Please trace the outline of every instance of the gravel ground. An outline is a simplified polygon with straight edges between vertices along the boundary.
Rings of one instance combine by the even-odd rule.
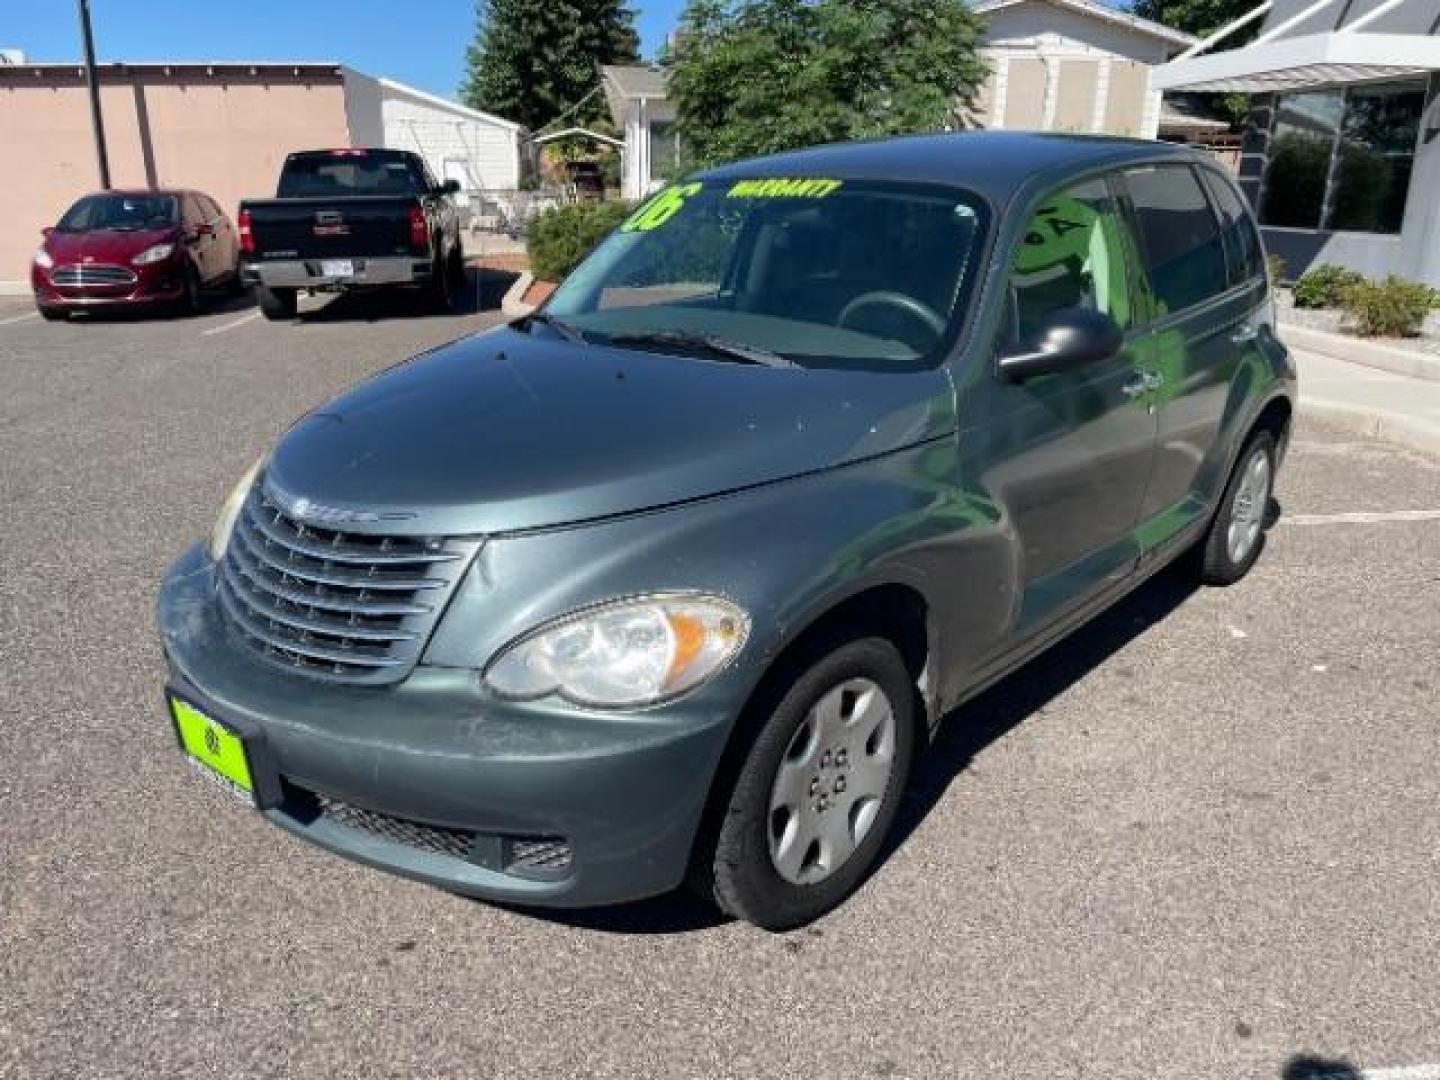
[[[296,326],[271,326],[234,307],[191,320],[50,325],[23,319],[23,303],[0,304],[0,661],[0,1076],[22,1078],[195,1076],[754,1077],[1292,1077],[1302,1055],[1374,1068],[1440,1061],[1440,739],[1440,519],[1327,522],[1328,514],[1440,509],[1440,461],[1303,422],[1279,492],[1286,513],[1255,573],[1231,590],[1193,592],[1164,576],[954,717],[916,779],[896,848],[858,897],[811,929],[779,936],[720,921],[684,898],[557,917],[497,909],[351,865],[272,828],[182,766],[160,704],[162,663],[150,616],[162,568],[210,519],[234,477],[301,411],[392,361],[494,320],[486,312],[428,319],[339,300]]]

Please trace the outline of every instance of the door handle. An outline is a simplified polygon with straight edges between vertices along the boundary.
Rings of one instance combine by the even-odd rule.
[[[1252,325],[1246,325],[1239,328],[1232,333],[1231,338],[1232,343],[1239,345],[1243,344],[1247,344],[1256,340],[1259,335],[1259,327]]]

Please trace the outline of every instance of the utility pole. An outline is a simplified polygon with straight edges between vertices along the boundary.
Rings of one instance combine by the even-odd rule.
[[[77,0],[78,12],[82,38],[93,133],[101,188],[108,190],[111,186],[110,172],[99,92],[99,87],[90,17],[89,0]]]

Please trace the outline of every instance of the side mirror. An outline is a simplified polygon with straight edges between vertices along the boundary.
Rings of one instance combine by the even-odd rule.
[[[460,183],[457,179],[451,178],[442,182],[440,186],[440,191],[442,194],[451,195],[459,193],[461,189]]]
[[[1044,322],[1032,341],[1012,347],[998,356],[998,370],[1007,381],[1018,382],[1033,377],[1100,362],[1115,356],[1124,345],[1123,333],[1111,316],[1088,308],[1065,308],[1052,313]]]

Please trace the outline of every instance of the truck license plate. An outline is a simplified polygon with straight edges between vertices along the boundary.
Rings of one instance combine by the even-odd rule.
[[[353,260],[323,260],[321,264],[322,275],[328,277],[353,277],[355,272]]]

